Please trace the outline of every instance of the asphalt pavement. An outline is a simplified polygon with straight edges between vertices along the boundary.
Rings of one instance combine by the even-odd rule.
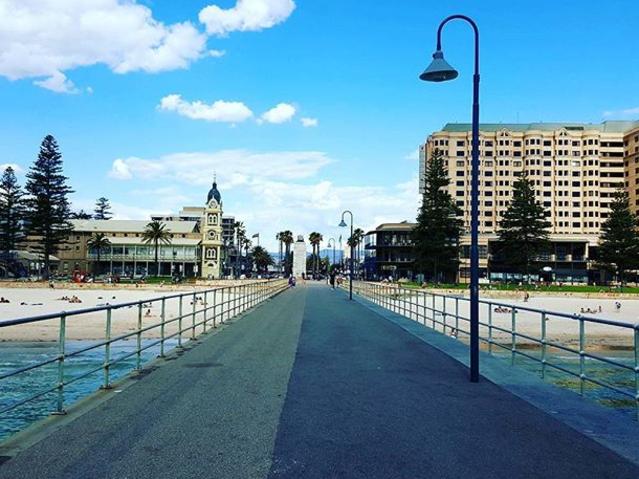
[[[276,297],[173,360],[167,361],[134,384],[0,466],[0,478],[370,478],[639,478],[639,467],[487,380],[470,385],[464,366],[372,311],[323,284],[301,285]]]

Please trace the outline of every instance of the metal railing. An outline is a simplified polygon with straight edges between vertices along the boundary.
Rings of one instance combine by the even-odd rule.
[[[112,385],[112,367],[130,358],[135,358],[135,370],[141,370],[144,351],[159,346],[159,358],[165,357],[168,342],[172,340],[177,348],[182,348],[184,340],[194,340],[198,336],[219,325],[287,289],[287,280],[249,282],[211,289],[174,294],[131,302],[113,304],[8,320],[0,322],[0,338],[3,329],[27,324],[54,320],[58,321],[58,353],[53,357],[24,367],[0,374],[0,385],[6,380],[46,366],[57,365],[57,382],[53,385],[32,393],[27,397],[13,402],[0,408],[0,419],[3,414],[51,394],[57,394],[54,414],[65,414],[65,387],[102,371],[101,389],[110,389]],[[67,351],[67,332],[74,320],[82,321],[83,316],[104,312],[104,337],[97,342],[73,351]],[[72,377],[65,375],[65,360],[96,349],[103,350],[103,360],[101,364]],[[114,312],[133,308],[137,325],[132,331],[113,336]],[[111,348],[114,343],[131,339],[135,339],[135,348],[117,357],[113,357]],[[154,304],[160,307],[159,321],[149,325],[143,325],[144,310],[150,311]],[[153,340],[143,344],[143,334],[155,331]],[[172,318],[167,309],[172,304],[175,313]],[[9,395],[11,391],[5,388],[0,388],[3,394]],[[185,305],[185,298],[191,304]]]
[[[480,339],[486,346],[490,355],[498,349],[510,353],[510,361],[514,365],[517,357],[524,357],[540,365],[540,376],[545,379],[550,369],[578,380],[578,391],[583,395],[588,386],[602,387],[619,395],[636,408],[637,419],[639,420],[639,323],[635,324],[578,314],[564,313],[489,300],[480,300]],[[354,292],[387,309],[458,339],[469,338],[469,298],[461,296],[451,296],[389,284],[360,282],[356,281],[353,288]],[[614,337],[612,351],[627,352],[626,357],[616,354],[601,355],[596,353],[610,345],[604,337]],[[613,380],[603,379],[591,373],[596,367],[605,366],[608,379],[620,373],[623,377]],[[556,319],[562,322],[558,331],[552,331]],[[588,329],[597,330],[592,333],[589,341]],[[575,363],[575,367],[570,367],[571,358]]]

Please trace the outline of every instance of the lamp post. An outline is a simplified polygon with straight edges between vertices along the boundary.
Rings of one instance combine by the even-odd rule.
[[[330,239],[329,237],[328,246],[330,247],[332,241],[333,254],[333,258],[332,265],[335,265],[335,253],[336,241],[332,236]]]
[[[347,225],[345,221],[344,222],[344,217],[346,213],[350,214],[350,232],[351,244],[350,242],[349,275],[350,278],[349,283],[349,299],[352,300],[353,276],[353,253],[354,255],[352,239],[353,235],[353,216],[352,211],[346,210],[342,212],[341,221],[338,227],[346,227]]]
[[[425,71],[420,75],[420,79],[425,81],[438,82],[453,80],[458,76],[458,72],[445,61],[441,45],[441,33],[443,28],[449,21],[458,19],[463,20],[470,24],[473,29],[475,38],[474,57],[472,124],[471,192],[471,214],[470,283],[470,382],[479,382],[479,250],[478,246],[479,206],[479,84],[480,80],[479,69],[479,31],[475,22],[469,17],[462,15],[452,15],[443,20],[439,26],[437,33],[437,46],[431,63]]]

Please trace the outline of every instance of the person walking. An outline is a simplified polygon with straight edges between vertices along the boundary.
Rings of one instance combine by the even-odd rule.
[[[331,271],[329,274],[329,281],[330,285],[333,290],[335,289],[335,281],[336,277],[335,272],[336,271],[332,270]]]

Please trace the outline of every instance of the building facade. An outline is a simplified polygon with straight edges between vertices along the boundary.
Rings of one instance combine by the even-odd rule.
[[[595,256],[602,224],[608,216],[613,195],[620,189],[625,188],[630,196],[631,207],[635,213],[639,207],[639,122],[609,121],[599,124],[557,123],[505,124],[480,124],[480,195],[479,206],[480,260],[481,276],[505,280],[504,272],[488,271],[488,260],[492,243],[496,242],[499,224],[512,196],[513,184],[525,171],[534,184],[537,199],[546,209],[551,226],[550,235],[552,250],[548,255],[539,259],[539,268],[550,268],[554,280],[583,282],[597,280],[593,262]],[[460,274],[462,281],[469,276],[470,212],[471,124],[447,124],[442,130],[432,134],[420,148],[420,191],[423,192],[426,163],[436,149],[442,152],[450,180],[449,192],[462,211],[466,233],[462,239],[463,250]]]
[[[416,224],[404,221],[400,223],[385,223],[366,233],[364,237],[364,259],[363,263],[364,277],[369,280],[380,280],[390,278],[397,280],[402,278],[411,279],[415,276],[414,265],[414,255],[413,242],[411,236]]]
[[[225,224],[234,224],[234,217],[229,223],[223,215],[221,196],[215,181],[208,193],[205,207],[185,207],[176,215],[153,215],[150,220],[71,220],[74,231],[67,240],[66,245],[58,251],[59,263],[58,270],[60,274],[73,275],[84,275],[88,273],[96,275],[109,275],[134,278],[149,275],[196,277],[207,279],[218,279],[224,274],[223,265],[227,253],[224,240],[230,238],[230,248],[235,233],[225,229]],[[155,246],[143,240],[144,231],[149,222],[154,220],[162,222],[169,234],[170,244],[158,244],[158,262],[155,261]],[[109,246],[98,252],[88,246],[90,238],[98,233],[104,234],[110,242]]]

